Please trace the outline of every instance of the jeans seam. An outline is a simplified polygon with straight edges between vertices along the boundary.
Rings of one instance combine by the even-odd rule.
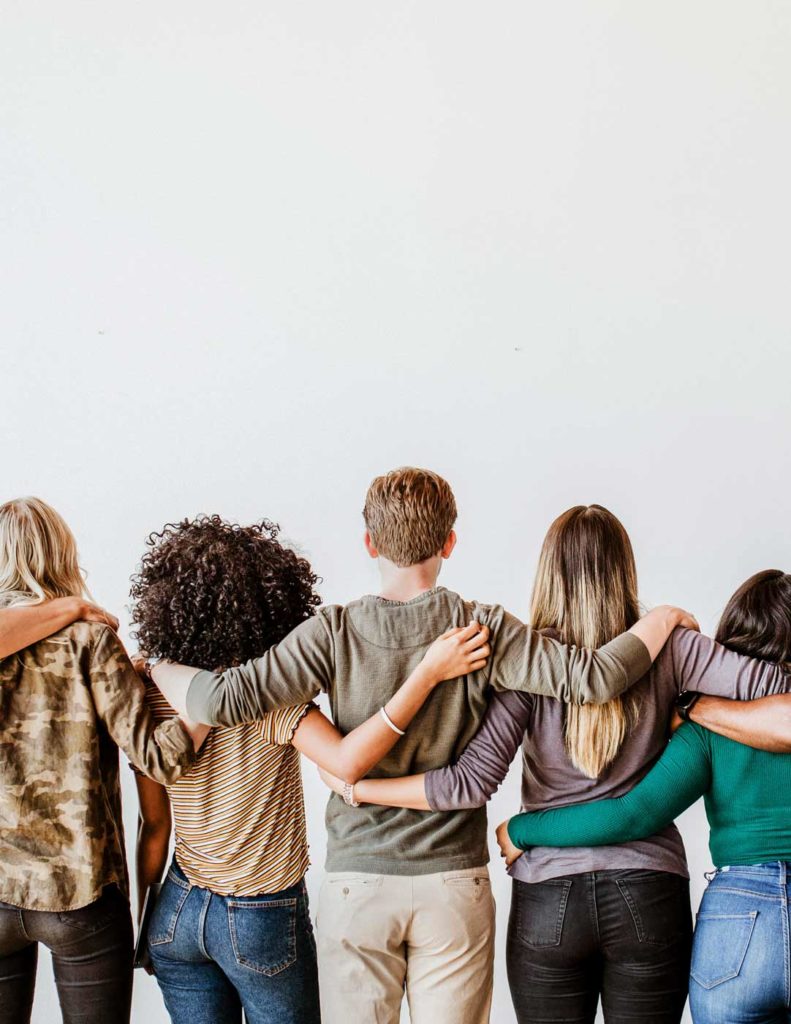
[[[590,873],[588,880],[588,901],[593,925],[597,943],[601,945],[601,939],[598,914],[598,900],[596,884],[596,877],[595,873]]]
[[[30,936],[26,928],[24,918],[24,912],[22,908],[17,908],[17,912],[20,926],[21,930],[25,937],[30,941],[34,941]]]
[[[211,959],[206,947],[205,940],[205,931],[206,921],[212,897],[211,890],[206,890],[202,908],[199,915],[198,928],[198,942],[200,950],[207,959]]]

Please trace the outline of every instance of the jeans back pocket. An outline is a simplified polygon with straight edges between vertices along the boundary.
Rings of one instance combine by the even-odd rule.
[[[228,899],[227,906],[229,927],[235,959],[239,965],[268,976],[275,975],[292,965],[297,959],[296,948],[297,898],[268,900]]]
[[[190,893],[190,885],[175,876],[173,872],[169,871],[166,881],[162,888],[152,915],[148,940],[149,946],[157,946],[173,942],[180,913]]]
[[[740,914],[718,914],[702,912],[698,914],[694,937],[691,970],[691,977],[705,989],[711,989],[739,975],[750,944],[758,913],[754,911]]]
[[[691,930],[691,914],[688,881],[680,876],[666,872],[644,871],[635,870],[624,874],[616,879],[616,884],[630,914],[638,941],[650,945],[663,946],[675,943],[684,937],[688,943]]]
[[[516,933],[521,942],[532,948],[558,946],[561,942],[566,910],[573,883],[571,879],[552,879],[546,881],[531,883],[516,882],[514,893],[514,904],[512,912],[516,917]]]

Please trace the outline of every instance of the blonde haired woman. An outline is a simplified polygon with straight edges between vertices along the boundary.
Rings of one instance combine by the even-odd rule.
[[[190,733],[176,717],[157,725],[145,705],[145,689],[110,625],[92,621],[69,622],[70,617],[100,618],[101,610],[88,603],[74,537],[61,516],[41,499],[27,498],[0,504],[0,606],[15,616],[3,620],[5,636],[0,677],[0,1024],[25,1024],[31,1017],[39,942],[50,948],[63,1018],[67,1024],[121,1024],[129,1019],[132,981],[132,932],[122,826],[118,748],[139,768],[162,783],[173,782],[194,760],[193,737],[199,741],[208,731],[198,726]],[[36,640],[43,630],[62,625],[58,632],[12,654],[14,642]]]
[[[533,848],[512,865],[513,891],[507,948],[509,982],[519,1024],[571,1021],[594,1024],[600,997],[606,1021],[672,1024],[680,1021],[687,993],[691,936],[687,865],[680,835],[672,824],[656,835],[630,843],[592,849]],[[692,630],[676,630],[643,680],[623,696],[605,705],[567,706],[548,698],[513,691],[495,696],[480,730],[455,765],[410,778],[360,781],[352,790],[356,801],[442,811],[483,805],[497,789],[521,743],[523,751],[523,810],[534,810],[623,794],[645,775],[665,747],[675,700],[683,688],[734,698],[753,698],[787,689],[788,677],[775,666],[741,657]],[[541,552],[532,601],[532,624],[567,643],[597,648],[633,625],[639,616],[635,562],[629,537],[617,517],[599,505],[572,507],[552,523]]]

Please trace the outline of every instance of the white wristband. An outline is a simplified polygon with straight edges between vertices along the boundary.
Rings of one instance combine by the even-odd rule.
[[[389,728],[400,736],[405,735],[405,731],[397,727],[391,720],[386,711],[384,705],[380,710],[380,714],[386,724]]]

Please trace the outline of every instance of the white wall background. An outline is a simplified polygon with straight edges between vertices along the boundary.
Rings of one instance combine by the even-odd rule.
[[[642,4],[610,0],[448,2],[174,0],[131,4],[6,0],[0,37],[0,216],[2,220],[2,499],[33,492],[54,503],[74,526],[97,599],[120,611],[148,530],[203,510],[240,519],[272,516],[302,546],[324,578],[324,599],[343,602],[376,585],[360,546],[362,494],[374,473],[406,462],[431,466],[449,477],[458,492],[460,541],[444,583],[525,614],[539,544],[550,519],[572,503],[599,501],[621,516],[635,541],[645,603],[680,602],[696,612],[708,631],[735,585],[758,568],[789,567],[789,328],[791,9],[783,0]],[[509,888],[494,863],[500,927],[494,1024],[513,1022],[503,959]],[[321,881],[324,850],[321,788],[307,769],[313,894]],[[682,820],[698,897],[708,860],[704,814],[698,807]],[[154,982],[139,978],[134,1021],[166,1021]],[[41,968],[35,1022],[58,1018],[47,964]],[[514,772],[490,812],[497,823],[518,805]],[[133,833],[136,802],[127,787],[127,829]]]

